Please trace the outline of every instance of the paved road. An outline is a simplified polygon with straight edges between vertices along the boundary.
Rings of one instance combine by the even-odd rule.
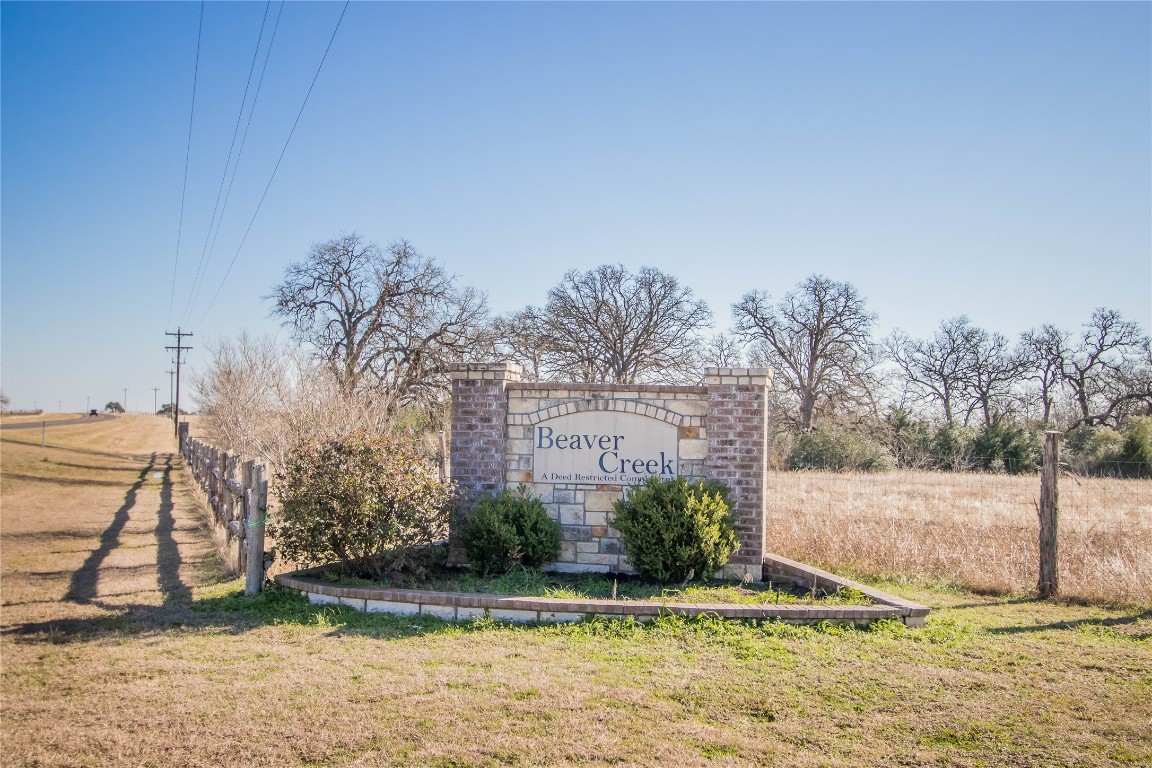
[[[94,423],[116,419],[116,416],[111,414],[103,414],[96,416],[85,416],[72,419],[52,421],[48,420],[44,420],[9,424],[0,424],[0,429],[4,430],[13,429],[22,429],[41,428],[44,426],[52,427]]]

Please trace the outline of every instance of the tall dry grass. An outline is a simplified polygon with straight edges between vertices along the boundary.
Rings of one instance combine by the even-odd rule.
[[[979,591],[1026,593],[1035,589],[1038,573],[1038,521],[1039,477],[907,471],[881,474],[811,472],[771,472],[768,483],[767,537],[769,551],[836,570],[897,578],[928,577]],[[1060,484],[1059,563],[1062,595],[1107,604],[1152,605],[1152,481],[1063,477]]]

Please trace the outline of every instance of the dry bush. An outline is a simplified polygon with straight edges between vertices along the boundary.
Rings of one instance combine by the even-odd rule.
[[[281,345],[269,337],[253,338],[244,333],[234,341],[223,340],[210,347],[213,360],[207,369],[192,378],[199,407],[198,433],[202,439],[221,448],[282,467],[291,449],[300,442],[336,438],[355,433],[381,434],[389,430],[395,421],[394,399],[387,392],[375,390],[347,390],[329,371],[305,358],[298,350]]]
[[[767,521],[768,549],[788,557],[846,571],[894,577],[931,577],[980,591],[1022,593],[1034,590],[1038,574],[1038,476],[909,472],[881,474],[807,472],[773,473],[769,476]],[[1152,605],[1152,481],[1065,477],[1060,484],[1060,589],[1065,596],[1097,602],[1139,605]]]

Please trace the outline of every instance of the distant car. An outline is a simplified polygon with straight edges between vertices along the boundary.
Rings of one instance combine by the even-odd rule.
[[[90,409],[88,415],[90,417],[94,417],[99,415],[98,410],[96,409]]]

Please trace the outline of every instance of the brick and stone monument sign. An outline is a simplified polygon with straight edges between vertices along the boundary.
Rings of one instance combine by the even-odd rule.
[[[730,574],[760,576],[764,553],[764,501],[771,416],[769,402],[770,372],[762,369],[706,368],[704,386],[576,384],[520,381],[521,368],[511,363],[481,364],[459,364],[451,373],[453,381],[450,460],[451,476],[466,496],[453,527],[454,557],[462,557],[457,536],[474,497],[523,484],[542,501],[562,527],[562,554],[550,569],[562,571],[631,572],[617,534],[609,525],[613,505],[628,487],[650,476],[720,480],[731,488],[740,547],[726,569]]]

